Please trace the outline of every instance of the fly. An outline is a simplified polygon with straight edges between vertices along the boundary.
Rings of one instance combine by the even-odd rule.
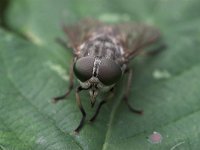
[[[122,78],[124,74],[128,75],[127,85],[124,94],[123,99],[131,111],[139,114],[143,111],[134,109],[130,104],[128,100],[129,95],[131,86],[132,74],[132,70],[129,66],[129,63],[132,59],[141,54],[145,55],[149,55],[157,53],[162,47],[162,46],[151,51],[144,51],[145,48],[154,44],[160,41],[161,37],[159,31],[156,29],[147,25],[130,23],[114,24],[105,24],[101,22],[94,20],[83,20],[78,23],[74,25],[68,26],[63,26],[63,29],[66,34],[68,38],[69,42],[67,43],[60,39],[59,38],[59,42],[67,48],[71,47],[73,54],[74,58],[71,64],[70,74],[69,87],[67,91],[64,95],[54,98],[54,103],[65,98],[69,95],[74,86],[74,74],[78,80],[80,84],[76,89],[76,101],[79,108],[82,114],[82,118],[79,124],[75,130],[75,132],[79,132],[82,127],[83,127],[86,116],[86,113],[82,105],[79,93],[84,90],[89,90],[90,98],[90,102],[92,107],[94,106],[98,93],[103,91],[108,94],[98,105],[96,111],[90,121],[93,122],[96,118],[101,108],[113,94],[113,90],[117,82]]]

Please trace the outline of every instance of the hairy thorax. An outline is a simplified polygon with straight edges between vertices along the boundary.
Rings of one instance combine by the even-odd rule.
[[[100,30],[97,32],[92,33],[88,39],[83,43],[79,46],[79,57],[84,57],[89,56],[93,57],[106,58],[114,60],[115,62],[120,64],[120,61],[122,61],[124,52],[123,48],[119,41],[116,39],[115,34],[110,31],[106,31],[109,29],[102,28],[104,29]]]

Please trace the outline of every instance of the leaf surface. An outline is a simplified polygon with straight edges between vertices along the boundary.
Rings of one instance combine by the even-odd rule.
[[[83,1],[73,0],[61,0],[58,2],[51,0],[23,0],[10,2],[6,15],[7,22],[12,29],[28,38],[28,41],[18,34],[0,29],[0,36],[0,136],[0,148],[8,150],[14,149],[19,150],[35,149],[39,150],[49,149],[55,150],[74,149],[94,149],[113,150],[129,149],[146,150],[175,149],[195,150],[199,148],[200,128],[200,110],[200,82],[199,78],[200,70],[200,53],[199,49],[200,43],[200,20],[199,18],[200,4],[199,0],[167,0],[163,1],[157,0],[148,1],[142,0],[107,1],[103,0],[96,1],[88,0]],[[73,131],[77,126],[81,118],[81,114],[76,105],[74,92],[72,92],[68,99],[55,105],[51,103],[51,98],[63,94],[68,86],[69,74],[69,63],[72,58],[70,51],[64,49],[55,42],[55,38],[60,37],[64,37],[60,25],[63,21],[66,25],[88,16],[110,22],[133,21],[142,22],[156,26],[161,32],[167,45],[167,49],[157,56],[149,57],[140,57],[132,62],[131,66],[134,68],[134,74],[130,98],[130,102],[134,107],[143,109],[145,114],[141,116],[129,112],[126,106],[121,99],[125,85],[125,80],[118,85],[115,97],[103,107],[96,121],[92,124],[86,122],[84,127],[78,135],[74,135]],[[88,94],[83,92],[81,98],[86,109],[88,118],[95,112],[90,107]],[[162,135],[162,141],[158,144],[152,144],[148,138],[156,131]]]

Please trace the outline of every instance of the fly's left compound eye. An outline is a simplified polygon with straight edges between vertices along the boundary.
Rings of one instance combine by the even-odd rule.
[[[80,81],[84,82],[91,78],[93,73],[93,67],[95,59],[96,58],[88,57],[85,57],[78,59],[76,63],[74,65],[74,72],[76,76]]]
[[[108,59],[103,59],[102,58],[101,63],[99,67],[98,78],[104,85],[111,85],[115,83],[121,78],[122,72],[120,66],[113,61],[114,60]]]

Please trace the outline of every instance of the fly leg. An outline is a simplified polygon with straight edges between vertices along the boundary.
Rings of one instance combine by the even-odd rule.
[[[106,100],[102,100],[99,104],[94,115],[93,116],[89,121],[92,122],[95,120],[99,113],[100,109],[102,106],[102,105],[106,103]]]
[[[55,39],[58,44],[59,44],[64,48],[68,50],[70,49],[73,51],[71,51],[73,55],[76,55],[76,47],[77,45],[73,42],[76,41],[76,37],[74,32],[71,28],[70,30],[70,27],[66,26],[62,23],[62,28],[63,32],[67,35],[68,39],[67,41],[59,37]],[[76,29],[75,31],[77,31]]]
[[[81,91],[86,89],[83,89],[80,85],[76,90],[76,101],[79,108],[82,114],[82,118],[78,126],[74,131],[76,132],[74,133],[78,133],[82,127],[83,127],[86,116],[86,113],[82,105],[79,94],[80,90]]]
[[[51,102],[55,103],[66,98],[70,93],[72,90],[74,85],[73,78],[74,74],[73,73],[73,61],[70,66],[70,73],[69,86],[67,92],[63,95],[53,98],[53,101]]]
[[[73,48],[71,47],[70,46],[67,42],[67,41],[62,38],[58,37],[54,40],[64,48],[66,49]],[[66,27],[67,28],[62,22],[62,26],[61,24],[62,28],[62,29],[67,35],[66,31]]]
[[[67,43],[66,41],[61,38],[59,38],[59,37],[55,39],[57,43],[61,45],[63,48],[68,49],[70,48]]]
[[[165,50],[167,46],[165,45],[167,44],[162,43],[162,44],[152,50],[146,51],[142,50],[140,54],[140,55],[145,56],[153,56],[158,54],[164,50]]]
[[[103,104],[105,104],[107,101],[109,99],[114,95],[113,90],[115,88],[112,88],[109,93],[108,97],[101,101],[98,106],[96,110],[94,115],[93,116],[89,121],[92,122],[95,120],[98,115],[101,108]]]
[[[130,111],[138,114],[142,114],[144,112],[142,110],[138,110],[132,107],[129,102],[128,99],[130,92],[130,90],[132,77],[133,72],[132,74],[132,69],[127,69],[128,76],[127,85],[123,98],[124,101],[127,105]]]

